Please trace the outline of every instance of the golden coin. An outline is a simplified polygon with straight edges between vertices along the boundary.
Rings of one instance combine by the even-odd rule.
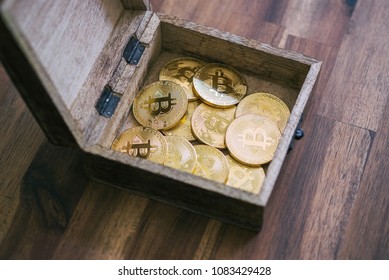
[[[231,67],[222,64],[212,63],[205,66],[198,71],[196,73],[193,77],[193,88],[202,101],[214,107],[225,108],[235,105],[243,98],[247,91],[247,87],[246,82],[242,75],[238,71]]]
[[[253,166],[257,166],[271,161],[277,148],[281,134],[276,124],[265,116],[254,114],[248,114],[239,117],[232,121],[227,129],[226,136],[226,145],[231,155],[237,160],[245,164]]]
[[[212,107],[205,104],[201,104],[201,105],[197,107],[192,116],[191,124],[193,132],[197,139],[206,144],[221,149],[226,148],[225,143],[225,139],[226,131],[228,126],[234,118],[236,106],[229,108],[225,109],[217,108]]]
[[[165,160],[167,152],[167,144],[166,140],[162,134],[158,131],[154,129],[142,126],[138,126],[125,131],[115,139],[111,147],[113,149],[121,152],[126,153],[131,156],[136,157],[147,159],[157,163],[163,164]]]
[[[189,101],[191,101],[199,98],[194,94],[192,86],[192,79],[194,75],[199,69],[205,65],[205,62],[194,58],[188,57],[181,57],[183,58],[178,58],[171,61],[166,64],[161,70],[159,76],[159,80],[165,80],[174,82],[181,86],[185,92]]]
[[[265,178],[265,173],[262,167],[251,167],[242,164],[237,161],[230,156],[226,156],[229,163],[229,173],[228,178],[226,184],[233,187],[249,192],[257,194],[260,190],[263,182]]]
[[[133,106],[133,113],[136,120],[142,125],[147,127],[151,127],[158,130],[171,128],[178,124],[187,111],[188,101],[185,93],[180,86],[175,83],[168,81],[159,81],[148,85],[138,92],[134,99]]]
[[[289,109],[285,103],[281,99],[274,95],[269,93],[261,92],[259,93],[254,93],[247,96],[238,104],[236,112],[236,117],[246,114],[250,114],[250,113],[263,115],[276,123],[281,132],[284,129],[288,120],[290,113]]]
[[[229,167],[228,162],[226,158],[222,152],[215,148],[210,146],[204,145],[198,145],[194,146],[196,151],[197,155],[197,161],[195,170],[194,174],[208,179],[223,183],[227,181]]]
[[[184,116],[177,125],[172,128],[168,130],[164,130],[162,131],[164,135],[165,135],[172,136],[170,135],[178,136],[182,137],[189,141],[191,141],[196,140],[196,139],[192,132],[191,125],[191,120],[193,113],[198,106],[203,102],[197,100],[196,101],[192,101],[188,103],[188,109],[185,115]]]
[[[186,172],[192,173],[195,168],[197,160],[197,155],[195,149],[191,143],[185,139],[181,137],[177,136],[165,136],[167,142],[168,148],[167,159],[166,157],[165,165],[176,169],[179,169]]]

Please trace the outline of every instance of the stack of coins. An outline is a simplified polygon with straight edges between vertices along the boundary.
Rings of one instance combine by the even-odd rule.
[[[160,71],[159,80],[141,89],[135,97],[132,108],[133,115],[140,125],[124,132],[112,143],[112,149],[137,157],[143,158],[237,188],[252,193],[259,193],[265,177],[263,165],[271,161],[277,148],[281,133],[285,127],[290,114],[289,109],[281,99],[270,93],[258,92],[247,95],[247,85],[243,75],[230,66],[217,63],[206,63],[195,58],[183,57],[168,62]]]

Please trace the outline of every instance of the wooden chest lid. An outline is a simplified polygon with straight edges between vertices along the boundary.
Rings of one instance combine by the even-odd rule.
[[[0,58],[23,98],[50,141],[59,145],[84,147],[86,141],[85,128],[79,126],[77,119],[71,112],[76,99],[87,78],[99,57],[101,52],[109,40],[112,32],[125,10],[132,10],[130,17],[139,18],[152,8],[149,0],[104,0],[52,1],[38,0],[34,1],[14,0],[0,1]],[[91,100],[92,108],[97,100]],[[105,63],[118,63],[109,60]]]

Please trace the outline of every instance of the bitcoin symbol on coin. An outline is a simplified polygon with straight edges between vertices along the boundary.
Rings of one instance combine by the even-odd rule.
[[[132,147],[133,152],[132,152],[134,156],[144,158],[148,158],[150,154],[151,150],[150,140],[148,140],[147,143],[133,144]]]
[[[205,62],[199,60],[194,58],[188,57],[183,57],[174,59],[167,63],[161,70],[159,76],[159,81],[169,81],[174,82],[181,86],[185,93],[189,101],[197,100],[199,98],[195,94],[193,90],[192,85],[193,77],[200,68],[204,66]]]
[[[251,182],[256,178],[249,173],[244,170],[238,166],[235,166],[231,167],[229,172],[231,177],[231,180],[233,180],[233,185],[238,188],[239,188],[247,184],[251,184]]]
[[[185,67],[181,68],[178,67],[176,71],[173,75],[172,73],[172,77],[180,81],[184,87],[189,88],[190,85],[192,81],[193,77],[195,73],[199,68],[197,67],[193,68],[189,67]]]
[[[211,177],[214,176],[215,172],[213,169],[215,163],[215,159],[211,158],[207,158],[203,157],[200,159],[202,163],[200,166],[200,169],[202,174],[207,177]]]
[[[236,112],[236,117],[239,117],[243,115],[252,113],[261,115],[266,117],[275,123],[282,132],[287,123],[290,113],[288,106],[279,98],[273,94],[262,92],[257,92],[259,93],[254,93],[246,97],[238,104]]]
[[[249,128],[244,130],[242,134],[237,134],[240,139],[238,138],[238,141],[241,142],[243,148],[246,146],[260,147],[264,150],[268,147],[272,145],[274,142],[274,138],[273,140],[270,136],[269,138],[268,135],[267,131],[261,128],[257,128],[253,129]]]
[[[247,91],[247,85],[245,80],[241,74],[235,69],[225,65],[217,63],[210,63],[199,69],[195,74],[192,81],[194,91],[203,102],[214,107],[223,108],[229,108],[234,105],[238,104],[240,100],[244,97]]]
[[[182,155],[180,152],[180,150],[175,147],[173,143],[168,142],[168,151],[169,155],[165,164],[169,166],[171,166],[175,163],[177,162],[181,162],[182,160]]]
[[[150,113],[152,116],[156,116],[160,114],[161,113],[168,113],[176,103],[172,102],[176,99],[171,97],[171,92],[170,94],[169,92],[167,96],[164,96],[162,92],[156,91],[155,95],[154,93],[154,98],[149,96],[148,101],[148,109]]]
[[[125,152],[130,155],[137,157],[143,158],[147,158],[149,157],[151,152],[154,152],[151,150],[156,148],[156,146],[152,146],[149,139],[146,143],[141,137],[137,136],[133,139],[133,142],[128,141],[124,147],[123,145],[120,149],[121,152]]]
[[[232,83],[232,80],[224,74],[224,72],[220,69],[216,69],[214,74],[210,74],[211,80],[211,85],[216,94],[228,94],[233,92],[234,90]]]
[[[225,132],[227,127],[230,122],[216,113],[216,112],[212,110],[210,111],[205,111],[205,114],[202,116],[205,117],[205,121],[204,123],[207,129],[216,132],[223,133]]]
[[[182,88],[173,82],[167,81],[159,81],[151,84],[140,90],[135,97],[132,107],[133,109],[133,114],[135,118],[142,126],[151,127],[156,130],[169,129],[177,125],[186,112],[188,105],[188,100],[185,93]]]
[[[262,103],[263,104],[258,104],[256,108],[251,109],[252,114],[253,113],[257,113],[263,115],[276,122],[280,121],[281,117],[281,113],[279,109],[277,107],[273,106],[266,106],[266,105]]]
[[[201,104],[201,105],[197,107],[192,116],[191,123],[193,133],[196,138],[205,144],[218,148],[223,149],[225,148],[225,136],[227,128],[232,120],[234,119],[235,111],[236,107],[234,106],[228,109],[216,108],[211,107],[205,104]]]

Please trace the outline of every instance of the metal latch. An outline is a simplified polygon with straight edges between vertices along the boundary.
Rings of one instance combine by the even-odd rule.
[[[145,49],[145,46],[133,35],[132,35],[124,50],[123,57],[129,64],[137,65]]]
[[[301,117],[298,124],[293,137],[289,146],[288,151],[289,153],[294,147],[296,139],[297,140],[299,140],[303,138],[304,136],[304,132],[302,128],[301,129],[301,124],[303,120],[303,116],[301,116]]]
[[[103,92],[100,97],[96,105],[96,108],[99,114],[106,117],[110,118],[113,114],[120,100],[119,96],[115,95],[111,88],[107,85],[106,87],[105,85]]]

